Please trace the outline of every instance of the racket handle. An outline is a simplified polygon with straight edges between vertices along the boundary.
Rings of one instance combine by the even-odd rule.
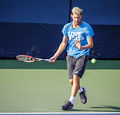
[[[48,61],[49,63],[49,59],[44,59],[44,61]],[[53,61],[55,61],[54,58]]]
[[[49,59],[44,59],[44,61],[48,61],[49,63]]]

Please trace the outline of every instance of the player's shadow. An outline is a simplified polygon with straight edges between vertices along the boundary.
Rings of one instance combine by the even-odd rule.
[[[72,109],[68,111],[70,111],[83,112],[81,111],[88,112],[94,112],[92,111],[97,112],[120,112],[120,107],[116,106],[102,105],[98,107],[89,107],[93,109],[92,110],[88,110],[78,109]],[[95,111],[95,109],[96,109],[96,110]]]
[[[100,107],[92,107],[90,108],[102,109],[111,109],[116,111],[120,111],[120,105],[119,107],[117,106],[103,105]]]

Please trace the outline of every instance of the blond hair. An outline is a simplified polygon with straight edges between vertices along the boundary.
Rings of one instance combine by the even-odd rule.
[[[74,7],[72,10],[72,14],[74,14],[81,15],[83,10],[78,7]]]

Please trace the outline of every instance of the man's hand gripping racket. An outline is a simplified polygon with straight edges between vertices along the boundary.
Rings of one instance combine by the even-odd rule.
[[[34,57],[27,55],[17,55],[16,58],[18,61],[31,63],[37,61],[45,61],[50,62],[50,59],[46,59]],[[55,61],[53,58],[52,61]]]
[[[54,63],[57,59],[57,58],[53,56],[53,58],[52,56],[49,60],[50,63]]]

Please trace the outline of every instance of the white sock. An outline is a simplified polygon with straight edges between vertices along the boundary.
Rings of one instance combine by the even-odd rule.
[[[83,92],[83,87],[80,87],[79,91],[78,89],[79,93]]]
[[[73,105],[75,97],[74,96],[70,96],[69,102],[70,101]]]

